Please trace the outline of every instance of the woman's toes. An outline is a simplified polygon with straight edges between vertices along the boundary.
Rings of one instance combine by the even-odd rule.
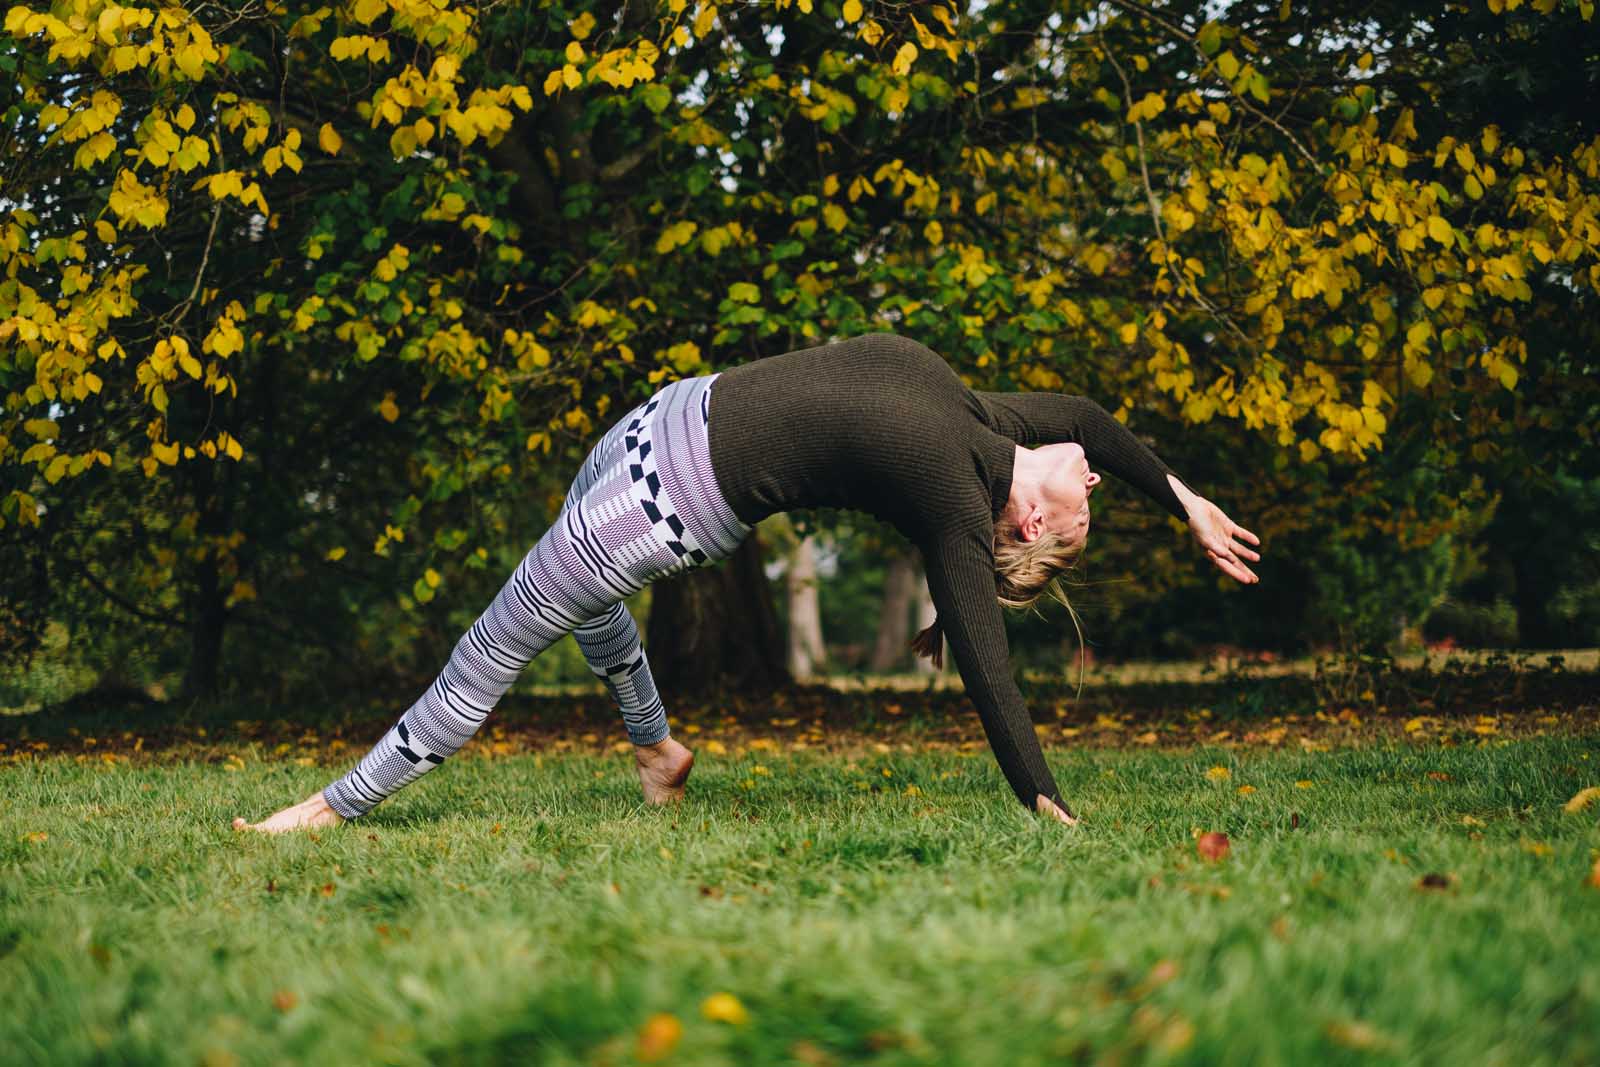
[[[248,824],[244,818],[240,817],[235,817],[232,821],[232,828],[235,830],[242,830],[246,828]]]

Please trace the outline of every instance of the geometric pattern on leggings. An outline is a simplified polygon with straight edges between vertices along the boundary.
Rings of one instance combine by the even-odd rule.
[[[566,634],[572,633],[592,670],[617,702],[630,738],[637,744],[653,744],[667,737],[666,709],[656,690],[637,625],[622,600],[659,578],[716,562],[732,554],[753,528],[739,520],[721,494],[710,465],[708,431],[713,374],[673,382],[617,421],[590,451],[568,491],[561,514],[523,559],[490,605],[457,642],[447,663],[431,685],[350,772],[323,790],[329,806],[346,818],[356,818],[460,749],[475,733],[528,662]]]

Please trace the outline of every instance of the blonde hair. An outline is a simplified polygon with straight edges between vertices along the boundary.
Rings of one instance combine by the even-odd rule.
[[[1018,525],[1014,519],[1003,517],[995,523],[993,544],[997,600],[1002,607],[1017,610],[1033,608],[1041,597],[1048,596],[1067,608],[1082,647],[1083,637],[1080,621],[1060,583],[1064,574],[1078,563],[1084,549],[1085,539],[1069,540],[1048,528],[1032,542],[1020,540]],[[933,624],[919,632],[909,645],[917,655],[929,658],[936,667],[942,667],[944,638],[941,624],[936,616]],[[1080,687],[1083,666],[1080,659]]]

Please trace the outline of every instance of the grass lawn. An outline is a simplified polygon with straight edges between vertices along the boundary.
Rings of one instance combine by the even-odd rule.
[[[1066,795],[1088,822],[1075,830],[1035,818],[1013,801],[988,753],[863,745],[852,754],[702,750],[686,803],[676,810],[644,809],[623,756],[459,756],[361,821],[311,836],[236,835],[227,826],[235,813],[254,819],[325,784],[333,769],[281,760],[232,765],[153,761],[105,764],[46,754],[0,767],[0,1061],[56,1064],[398,1063],[682,1064],[1413,1063],[1593,1064],[1600,1061],[1599,803],[1566,813],[1569,797],[1600,782],[1600,735],[1590,733],[1442,746],[1383,742],[1325,752],[1065,748],[1048,752]],[[1232,852],[1216,865],[1198,859],[1193,835],[1204,829],[1229,833]]]

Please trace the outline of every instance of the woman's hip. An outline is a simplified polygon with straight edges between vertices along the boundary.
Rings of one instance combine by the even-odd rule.
[[[577,524],[597,546],[642,583],[731,556],[751,530],[729,507],[712,472],[707,431],[712,388],[717,374],[673,381],[617,420],[591,452],[569,492],[568,508],[578,507]]]

